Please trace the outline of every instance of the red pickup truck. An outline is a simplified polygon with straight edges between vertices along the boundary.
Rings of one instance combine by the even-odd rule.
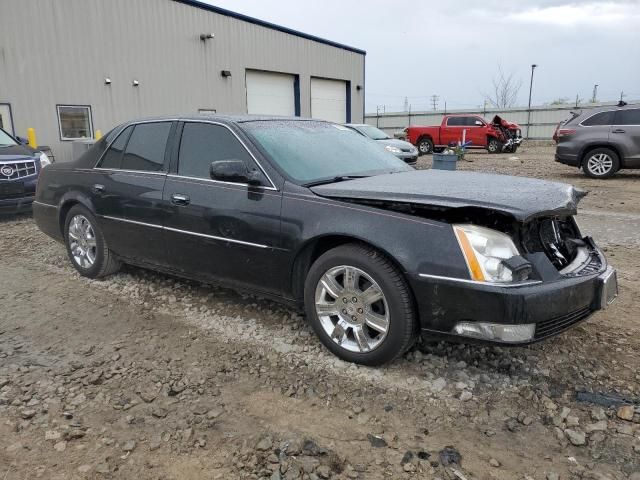
[[[456,115],[445,115],[440,126],[410,126],[404,130],[407,140],[418,148],[420,155],[440,151],[446,147],[463,141],[463,131],[465,141],[472,141],[468,148],[479,148],[486,149],[491,153],[509,152],[514,153],[522,141],[520,125],[507,121],[496,115],[490,123],[479,115],[458,114]]]

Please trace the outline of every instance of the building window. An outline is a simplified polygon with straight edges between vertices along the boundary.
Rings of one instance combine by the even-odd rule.
[[[58,105],[57,108],[60,136],[61,140],[73,140],[93,138],[93,127],[91,117],[91,106],[69,105]]]

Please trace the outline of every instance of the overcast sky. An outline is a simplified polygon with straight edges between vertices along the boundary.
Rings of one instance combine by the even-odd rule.
[[[205,0],[211,4],[366,50],[366,111],[375,111],[377,105],[386,105],[387,111],[402,109],[406,96],[414,111],[430,108],[429,96],[439,95],[439,107],[462,108],[483,105],[484,93],[492,91],[492,80],[500,65],[505,72],[522,81],[517,104],[527,105],[531,64],[538,64],[533,83],[533,104],[542,104],[564,97],[575,100],[576,95],[587,101],[591,96],[594,84],[599,84],[598,100],[616,100],[624,90],[627,99],[640,100],[640,0],[595,1],[529,0],[435,1],[377,0]]]

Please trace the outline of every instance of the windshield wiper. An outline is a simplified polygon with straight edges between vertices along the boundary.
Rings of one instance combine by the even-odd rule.
[[[337,176],[329,178],[322,179],[310,182],[303,184],[303,186],[308,187],[316,186],[326,184],[334,183],[351,180],[353,179],[364,178],[368,177],[368,175],[343,175],[341,176]]]

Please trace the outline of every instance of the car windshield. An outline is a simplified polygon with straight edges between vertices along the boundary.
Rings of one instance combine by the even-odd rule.
[[[3,147],[17,145],[17,142],[8,134],[4,131],[5,130],[0,129],[0,147]]]
[[[317,121],[273,120],[271,121],[254,121],[242,123],[242,127],[266,152],[275,164],[296,181],[302,184],[313,183],[326,179],[355,176],[368,176],[385,173],[413,170],[392,154],[348,128],[341,125]]]
[[[363,126],[357,126],[356,128],[365,135],[370,138],[374,140],[381,140],[390,139],[391,137],[383,131],[377,128],[372,126],[365,125]]]

